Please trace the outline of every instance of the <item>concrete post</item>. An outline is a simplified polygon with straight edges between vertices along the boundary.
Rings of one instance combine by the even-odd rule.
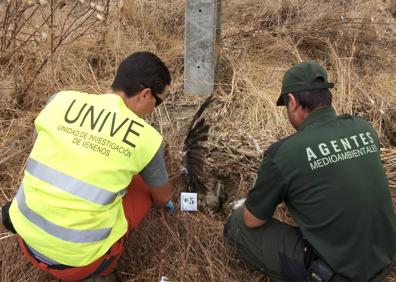
[[[220,33],[220,20],[221,0],[186,0],[185,25],[185,46],[184,69],[184,90],[186,94],[203,95],[210,95],[213,93],[217,56],[216,45],[219,39]]]

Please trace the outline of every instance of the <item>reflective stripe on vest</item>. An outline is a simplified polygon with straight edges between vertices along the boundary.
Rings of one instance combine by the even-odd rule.
[[[144,169],[158,150],[162,141],[161,135],[151,126],[130,110],[119,95],[98,95],[69,91],[58,93],[54,99],[43,109],[35,120],[35,127],[38,135],[27,163],[21,189],[10,208],[10,217],[17,232],[29,246],[42,255],[60,264],[79,267],[88,265],[102,256],[128,231],[128,224],[123,207],[122,197],[131,181],[132,177]]]
[[[118,193],[114,193],[95,186],[79,180],[73,177],[63,173],[39,162],[31,158],[29,158],[26,166],[26,170],[33,176],[42,180],[60,189],[73,195],[98,204],[102,205],[106,205],[112,203],[116,198],[119,194],[122,195],[126,193],[126,188]]]
[[[25,196],[23,184],[21,184],[17,193],[16,198],[18,205],[19,209],[24,216],[28,219],[35,225],[53,236],[68,242],[79,243],[87,243],[99,241],[107,238],[111,232],[111,228],[107,228],[94,230],[80,230],[65,228],[57,225],[47,220],[29,208],[26,204],[25,200]]]
[[[23,242],[23,245],[24,243],[26,247],[31,253],[35,258],[43,262],[48,265],[59,265],[59,263],[54,261],[47,257],[41,254],[28,245],[26,242]]]

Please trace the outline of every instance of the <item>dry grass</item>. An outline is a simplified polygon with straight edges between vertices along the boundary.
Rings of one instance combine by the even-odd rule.
[[[281,1],[241,0],[224,1],[222,41],[218,82],[216,86],[216,101],[207,114],[212,126],[207,167],[209,185],[223,184],[230,196],[223,212],[214,214],[203,208],[200,213],[190,214],[178,212],[167,222],[155,211],[133,236],[118,268],[123,281],[159,281],[160,276],[166,275],[173,281],[267,281],[264,276],[253,271],[233,255],[222,239],[222,227],[232,201],[244,197],[254,180],[261,154],[272,142],[293,132],[282,109],[275,107],[274,103],[279,92],[282,75],[287,68],[300,60],[315,59],[327,66],[331,80],[336,82],[334,106],[338,112],[362,115],[370,121],[380,135],[384,165],[389,177],[393,201],[396,206],[396,98],[394,92],[396,85],[396,26],[394,1],[285,0]],[[183,36],[184,8],[182,0],[109,1],[110,10],[98,13],[108,20],[98,21],[95,12],[75,31],[55,49],[56,43],[62,36],[60,29],[63,22],[68,27],[90,4],[79,5],[67,18],[67,13],[77,1],[67,1],[64,7],[55,10],[51,29],[50,20],[40,27],[40,23],[49,15],[50,6],[41,7],[33,19],[28,19],[30,9],[20,17],[19,24],[24,23],[18,36],[11,37],[14,25],[10,25],[9,33],[4,33],[6,1],[0,4],[0,39],[11,43],[6,47],[1,46],[0,62],[0,205],[13,197],[21,177],[25,160],[32,145],[32,121],[49,96],[62,89],[73,89],[96,93],[106,92],[112,80],[116,67],[123,58],[134,51],[147,50],[155,52],[168,63],[173,73],[172,97],[149,118],[165,136],[167,144],[167,161],[171,175],[179,174],[182,142],[189,120],[202,99],[183,94]],[[0,228],[0,281],[51,281],[50,277],[31,267],[19,252],[14,238]],[[282,205],[277,212],[277,217],[288,222],[293,221]],[[186,187],[180,182],[175,185],[175,195]],[[396,269],[388,276],[387,281],[396,281]],[[108,1],[96,1],[105,8]],[[35,40],[28,39],[33,33]],[[44,39],[43,32],[50,35]]]

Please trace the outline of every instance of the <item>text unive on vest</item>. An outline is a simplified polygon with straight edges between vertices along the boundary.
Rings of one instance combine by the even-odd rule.
[[[103,108],[99,113],[95,111],[94,105],[89,106],[85,102],[79,110],[72,110],[73,106],[77,100],[75,98],[69,106],[65,114],[64,119],[67,123],[72,124],[80,122],[79,126],[82,127],[88,118],[88,120],[91,130],[96,130],[100,133],[107,124],[109,124],[109,134],[112,138],[123,128],[124,134],[122,141],[126,144],[134,148],[137,146],[131,140],[132,135],[136,136],[136,137],[140,136],[137,127],[142,127],[143,129],[144,125],[128,117],[122,120],[117,120],[117,113],[115,112],[107,111]]]

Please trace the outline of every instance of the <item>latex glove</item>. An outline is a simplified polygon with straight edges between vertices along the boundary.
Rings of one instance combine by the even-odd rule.
[[[168,213],[169,214],[171,215],[174,211],[174,205],[171,199],[167,204],[166,207],[166,209]]]
[[[233,203],[232,201],[232,209],[235,210],[241,207],[242,207],[246,200],[246,198],[242,198],[242,199],[234,201]]]

